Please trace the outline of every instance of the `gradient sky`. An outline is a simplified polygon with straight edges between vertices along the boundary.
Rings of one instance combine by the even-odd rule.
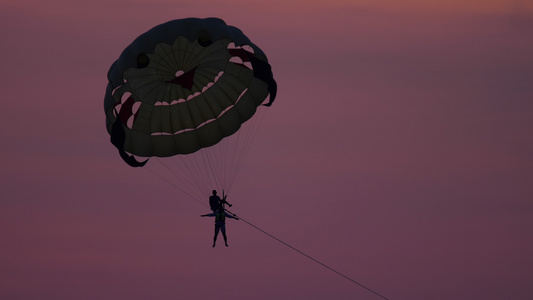
[[[231,194],[234,210],[256,225],[320,261],[390,299],[532,299],[533,270],[533,5],[528,1],[451,0],[283,1],[58,0],[40,1],[1,0],[0,5],[0,88],[2,95],[0,126],[2,166],[0,170],[0,293],[2,299],[251,299],[381,299],[373,294],[295,252],[244,223],[228,220],[229,247],[211,248],[212,220],[198,217],[207,209],[184,198],[182,193],[144,169],[131,169],[120,159],[105,130],[103,99],[109,66],[135,37],[161,22],[188,17],[218,17],[243,30],[268,56],[278,83],[278,98],[269,110]]]

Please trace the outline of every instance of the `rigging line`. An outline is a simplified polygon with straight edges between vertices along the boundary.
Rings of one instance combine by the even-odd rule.
[[[198,199],[197,197],[196,197],[188,191],[185,191],[187,190],[181,188],[171,180],[168,178],[161,175],[149,168],[146,169],[156,177],[158,177],[163,180],[170,184],[170,185],[174,187],[191,198],[193,200],[202,205],[207,207],[207,205],[199,200]]]
[[[196,152],[192,155],[185,155],[181,157],[184,162],[189,162],[185,174],[191,174],[200,181],[196,183],[197,190],[201,192],[205,192],[207,187],[212,186],[214,178],[212,177],[213,175],[209,172],[202,172],[198,170],[212,170],[212,168],[208,162],[209,158],[209,153],[203,148]]]
[[[191,155],[183,155],[183,161],[187,163],[187,168],[184,173],[187,174],[192,174],[197,180],[196,186],[199,191],[202,191],[204,187],[209,185],[211,181],[208,173],[199,172],[198,170],[208,169],[207,168],[204,157],[205,155],[203,149],[200,149]],[[180,169],[176,170],[179,171]]]
[[[186,169],[191,176],[195,177],[197,178],[190,178],[186,176],[180,175],[180,173],[172,170],[169,166],[160,159],[155,160],[158,161],[161,165],[165,167],[169,174],[173,177],[182,182],[187,182],[189,183],[185,186],[190,186],[193,190],[202,191],[201,187],[198,183],[199,179],[197,177],[195,173],[191,172],[189,167],[185,164]],[[174,156],[175,160],[170,160],[169,162],[174,163],[174,164],[179,166],[177,162],[179,158]],[[171,181],[166,177],[164,177],[167,181]],[[163,178],[162,175],[158,177]],[[185,190],[178,188],[179,189],[183,191]],[[183,160],[181,161],[185,163]]]
[[[256,129],[259,125],[266,111],[256,111],[254,117],[242,124],[240,129],[232,136],[233,140],[233,147],[228,147],[225,156],[228,162],[225,167],[226,171],[225,175],[226,177],[226,189],[230,191],[242,167],[254,138],[257,130]]]
[[[261,232],[275,240],[288,247],[302,255],[335,273],[355,284],[369,291],[385,300],[389,300],[389,299],[375,291],[356,281],[334,269],[312,257],[308,255],[287,243],[274,236],[242,218],[242,217],[238,216],[239,219]],[[237,215],[226,209],[227,212],[237,217]]]
[[[227,147],[225,147],[224,157],[225,157],[227,162],[224,169],[225,173],[225,182],[224,180],[226,190],[229,194],[234,181],[234,167],[238,160],[243,158],[238,156],[237,151],[241,145],[241,137],[244,124],[241,124],[239,130],[230,137],[233,140],[228,140]]]
[[[199,153],[200,152],[202,156],[202,160],[204,168],[210,171],[206,176],[206,183],[210,186],[215,186],[217,181],[217,178],[221,178],[219,171],[216,166],[215,164],[216,158],[212,157],[214,154],[213,155],[208,151],[204,151],[204,149],[200,149]]]
[[[209,187],[213,186],[213,183],[216,182],[216,174],[214,175],[213,167],[211,163],[211,156],[210,152],[205,149],[207,148],[203,148],[197,151],[198,154],[194,154],[189,156],[190,159],[195,161],[196,167],[192,171],[196,173],[198,176],[203,178],[200,190],[205,191],[206,188],[209,189]],[[211,172],[204,172],[201,170],[208,170]]]
[[[229,174],[230,176],[230,187],[232,186],[236,178],[241,170],[248,155],[257,133],[262,124],[267,111],[262,109],[261,111],[259,107],[255,114],[255,117],[248,121],[250,123],[242,125],[248,126],[247,130],[243,131],[238,137],[243,139],[242,146],[237,149],[234,149],[234,156],[240,159],[234,159],[234,163]]]

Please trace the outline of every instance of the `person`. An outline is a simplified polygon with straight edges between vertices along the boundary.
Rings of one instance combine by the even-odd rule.
[[[221,231],[224,239],[225,245],[227,247],[228,247],[226,231],[225,226],[225,221],[226,217],[228,218],[232,218],[238,220],[239,220],[239,218],[235,216],[229,214],[225,212],[226,211],[222,208],[221,208],[215,212],[209,214],[201,215],[201,217],[215,217],[215,234],[213,240],[213,246],[211,247],[215,247],[217,238],[219,231]]]
[[[225,204],[226,204],[230,207],[233,206],[226,201],[227,196],[224,196],[222,200],[217,194],[217,191],[213,189],[212,194],[209,198],[209,202],[211,210],[214,212],[218,211],[219,209],[223,209]]]

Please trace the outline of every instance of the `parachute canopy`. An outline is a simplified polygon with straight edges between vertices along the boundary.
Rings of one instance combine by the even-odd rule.
[[[212,146],[238,131],[242,124],[252,117],[260,105],[270,106],[275,99],[277,86],[266,56],[261,49],[251,42],[238,28],[226,25],[224,21],[216,18],[199,19],[190,18],[170,21],[155,27],[135,39],[112,65],[108,73],[108,83],[104,103],[107,129],[111,137],[111,141],[118,149],[123,159],[131,166],[143,166],[145,162],[138,162],[131,154],[143,157],[164,157],[193,153],[203,148]]]

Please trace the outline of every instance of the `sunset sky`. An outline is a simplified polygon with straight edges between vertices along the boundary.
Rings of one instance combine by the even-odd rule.
[[[0,128],[2,165],[0,175],[0,296],[5,300],[78,299],[257,299],[382,299],[373,293],[322,266],[241,221],[227,220],[229,247],[212,248],[213,220],[198,217],[210,211],[146,168],[130,168],[120,158],[106,131],[103,101],[109,67],[136,37],[164,21],[192,17],[217,17],[241,30],[268,55],[278,87],[277,100],[268,110],[228,199],[234,212],[265,231],[333,269],[389,299],[524,299],[532,299],[533,261],[533,5],[530,1],[491,0],[294,0],[251,1],[233,0],[47,0],[0,0],[0,90],[2,94]]]

